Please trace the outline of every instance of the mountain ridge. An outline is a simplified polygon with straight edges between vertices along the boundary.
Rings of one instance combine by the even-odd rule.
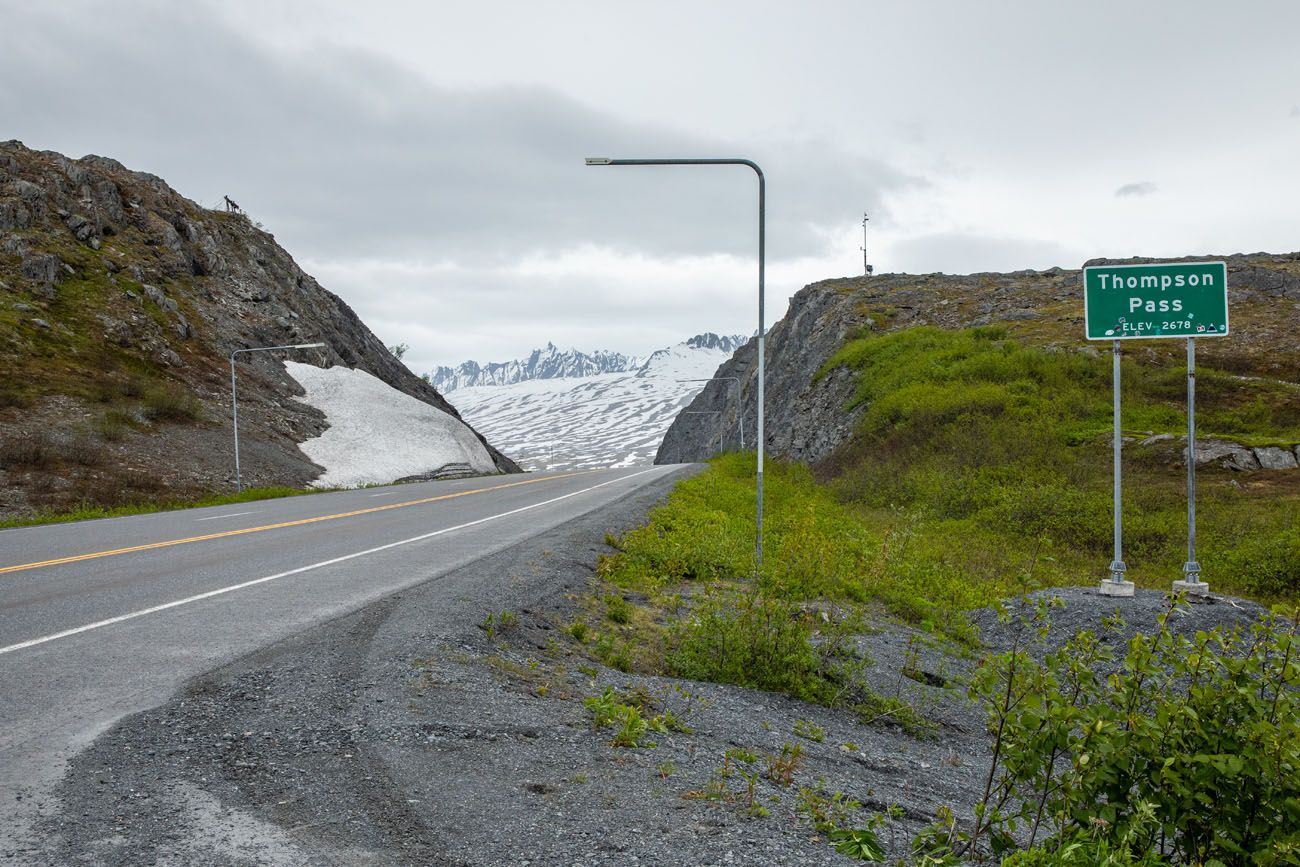
[[[631,371],[642,367],[654,354],[643,357],[606,350],[594,350],[589,354],[573,348],[562,351],[549,340],[545,347],[533,350],[527,358],[481,364],[470,359],[455,367],[439,366],[429,376],[429,383],[441,392],[448,393],[464,388],[486,386],[501,386],[539,379],[573,378]],[[748,339],[740,335],[719,335],[712,332],[705,332],[687,339],[684,343],[697,349],[715,349],[730,354]],[[656,352],[667,352],[668,347]]]

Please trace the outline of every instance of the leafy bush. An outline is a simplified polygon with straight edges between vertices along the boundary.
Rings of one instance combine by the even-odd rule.
[[[708,594],[688,617],[671,625],[666,668],[674,676],[731,684],[785,693],[804,700],[825,702],[827,693],[836,689],[831,674],[835,662],[811,643],[812,628],[795,603],[753,592],[722,590]]]
[[[1294,526],[1275,535],[1261,535],[1246,539],[1228,555],[1228,568],[1238,575],[1246,587],[1256,593],[1266,596],[1279,596],[1295,592],[1300,585],[1300,527]]]
[[[1134,636],[1121,657],[1092,632],[1082,632],[1039,664],[1026,651],[1026,642],[1047,629],[1047,610],[1043,604],[1023,615],[1015,648],[982,664],[971,683],[971,695],[985,706],[994,738],[991,767],[970,835],[949,834],[954,853],[971,852],[987,836],[996,854],[1024,841],[1041,849],[1012,858],[1014,865],[1130,864],[1182,864],[1263,865],[1300,863],[1300,648],[1295,621],[1262,620],[1248,630],[1199,632],[1190,637],[1171,632],[1162,616],[1156,634]]]

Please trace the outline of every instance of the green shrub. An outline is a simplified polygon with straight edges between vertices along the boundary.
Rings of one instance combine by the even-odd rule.
[[[632,606],[622,595],[615,593],[605,595],[606,615],[610,621],[620,624],[628,624],[632,619]]]
[[[1177,864],[1300,864],[1300,646],[1295,621],[1263,620],[1248,630],[1198,632],[1192,637],[1171,633],[1163,616],[1156,634],[1132,637],[1121,656],[1091,632],[1082,632],[1039,664],[1027,651],[1027,641],[1049,621],[1043,604],[1022,616],[1017,646],[978,667],[969,691],[987,710],[993,741],[992,768],[968,838],[953,837],[955,853],[968,852],[987,836],[996,852],[1011,846],[1018,829],[1031,847],[1042,842],[1042,853],[1022,855],[1014,864],[1165,863],[1148,857],[1161,854]]]
[[[0,447],[0,466],[9,469],[44,469],[52,465],[55,457],[55,448],[48,435],[39,431],[34,433],[22,434],[6,440]]]
[[[1229,554],[1227,568],[1235,573],[1249,590],[1266,597],[1294,597],[1300,593],[1300,527],[1294,526],[1275,535],[1261,535],[1243,540],[1238,547]]]
[[[805,700],[818,701],[831,687],[826,675],[827,659],[811,644],[812,628],[795,603],[754,593],[730,590],[713,592],[700,602],[689,616],[670,627],[669,650],[666,661],[670,674],[686,678],[732,684],[785,693]]]
[[[105,440],[111,442],[117,442],[125,439],[128,434],[133,419],[128,413],[118,410],[108,410],[94,422],[93,426],[95,431]]]
[[[167,384],[150,389],[144,395],[143,413],[146,418],[155,421],[185,422],[199,420],[202,416],[202,404],[185,388],[176,384]]]

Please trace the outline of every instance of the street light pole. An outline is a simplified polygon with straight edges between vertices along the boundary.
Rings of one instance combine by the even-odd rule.
[[[263,347],[253,347],[234,350],[230,356],[231,381],[232,385],[232,414],[234,433],[234,450],[237,492],[242,492],[242,483],[239,448],[238,414],[236,368],[235,362],[237,354],[262,351],[300,349],[319,348],[324,347],[325,343],[312,343],[310,344],[286,345]]]
[[[764,310],[765,288],[765,177],[760,167],[753,161],[737,158],[697,159],[613,159],[601,157],[587,157],[585,163],[590,166],[725,165],[746,166],[755,172],[758,182],[758,355],[756,477],[756,576],[761,573],[763,553],[763,471],[765,436],[764,431],[765,315]]]
[[[697,382],[730,381],[736,384],[737,396],[737,405],[739,446],[740,450],[744,451],[743,422],[743,409],[741,405],[741,400],[740,381],[738,377],[710,377],[712,378],[679,380],[677,382]]]

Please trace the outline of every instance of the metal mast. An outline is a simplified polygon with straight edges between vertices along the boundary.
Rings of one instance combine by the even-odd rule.
[[[867,225],[869,221],[868,215],[865,211],[862,222],[863,230],[863,242],[861,248],[863,256],[864,275],[871,276],[873,272],[873,267],[868,263],[867,246]]]

